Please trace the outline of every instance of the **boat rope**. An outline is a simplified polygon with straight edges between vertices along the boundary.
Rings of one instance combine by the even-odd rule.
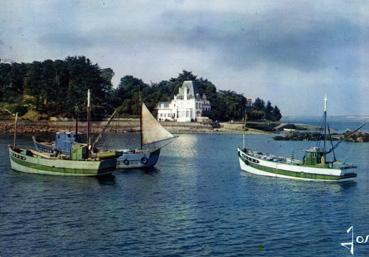
[[[106,130],[113,119],[118,112],[117,110],[119,109],[116,109],[110,117],[100,134],[97,136],[92,145],[91,149],[94,149],[97,144],[101,139],[106,131]]]
[[[337,161],[336,160],[336,157],[335,152],[333,148],[333,145],[331,133],[329,123],[328,126],[329,140],[332,148],[333,158],[333,162]]]
[[[335,150],[339,145],[341,143],[344,141],[345,137],[349,137],[358,131],[362,128],[369,123],[369,120],[367,121],[362,124],[356,129],[351,132],[347,135],[346,135],[339,140],[330,150],[325,153],[327,154]]]

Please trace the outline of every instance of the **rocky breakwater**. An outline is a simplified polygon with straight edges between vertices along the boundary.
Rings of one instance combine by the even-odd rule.
[[[350,131],[346,131],[346,132],[342,134],[341,138],[345,141],[352,142],[356,142],[360,143],[365,142],[369,142],[369,134],[368,132],[360,131],[353,133]]]
[[[289,132],[282,135],[277,135],[273,137],[274,140],[283,141],[320,141],[324,140],[324,134],[323,134],[319,132],[306,132],[296,131],[294,132]],[[343,140],[341,141],[352,142],[360,143],[365,142],[369,142],[369,134],[368,132],[360,131],[355,132],[349,131],[344,132],[346,133],[332,133],[330,138],[334,141]]]
[[[19,120],[17,126],[17,133],[22,134],[33,134],[50,132],[54,132],[55,131],[51,128],[50,128],[47,121],[43,122],[37,122],[25,121]],[[14,121],[0,121],[0,133],[5,134],[10,134],[14,133]]]

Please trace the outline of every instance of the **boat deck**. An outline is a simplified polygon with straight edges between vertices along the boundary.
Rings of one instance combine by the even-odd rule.
[[[301,165],[303,164],[301,160],[299,160],[287,157],[274,155],[270,154],[266,154],[261,152],[254,151],[247,149],[243,149],[243,150],[246,154],[255,158],[267,161],[279,163],[285,163],[290,164]]]

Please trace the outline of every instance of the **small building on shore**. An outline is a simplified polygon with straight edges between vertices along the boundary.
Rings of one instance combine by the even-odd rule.
[[[159,102],[157,106],[158,113],[156,118],[160,121],[166,121],[188,122],[202,120],[204,119],[203,114],[206,111],[210,111],[211,109],[210,103],[207,99],[205,93],[200,97],[199,93],[197,93],[193,81],[184,81],[178,92],[170,102]]]

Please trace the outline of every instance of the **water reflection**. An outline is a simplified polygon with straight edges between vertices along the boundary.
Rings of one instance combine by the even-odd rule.
[[[108,174],[103,176],[98,176],[97,179],[100,185],[115,185],[116,183],[116,177],[112,174]]]
[[[357,180],[351,181],[334,182],[324,181],[313,181],[293,179],[273,177],[262,176],[253,174],[240,170],[240,175],[248,180],[248,182],[253,181],[251,182],[256,183],[256,188],[267,188],[271,186],[271,185],[281,187],[285,189],[291,190],[293,192],[302,192],[304,193],[309,192],[314,193],[319,192],[343,193],[345,191],[357,186]]]
[[[198,143],[198,137],[195,135],[183,134],[185,135],[181,135],[171,144],[175,145],[175,147],[176,151],[171,152],[171,154],[179,156],[186,158],[191,158],[195,156],[197,156],[198,152],[197,148],[198,146],[197,141]]]
[[[94,256],[119,256],[123,254],[131,256],[182,256],[242,256],[246,255],[253,256],[311,256],[311,248],[305,246],[313,244],[317,256],[341,256],[342,252],[338,240],[346,235],[345,230],[351,224],[358,225],[362,231],[369,231],[368,212],[369,178],[369,144],[342,144],[336,155],[347,157],[348,161],[358,166],[358,181],[350,183],[332,183],[301,181],[257,176],[240,171],[236,147],[242,143],[242,135],[207,135],[182,135],[174,142],[163,149],[157,167],[147,170],[124,170],[115,172],[109,176],[99,178],[46,176],[20,173],[10,170],[6,145],[12,140],[0,140],[0,225],[0,249],[6,249],[4,256],[43,255]],[[268,136],[247,136],[247,146],[263,151],[285,155],[305,149],[309,142],[275,142]],[[116,136],[113,141],[115,145],[129,144],[129,135]],[[32,145],[31,137],[20,139],[20,143]],[[266,246],[263,254],[258,251],[259,245]]]

